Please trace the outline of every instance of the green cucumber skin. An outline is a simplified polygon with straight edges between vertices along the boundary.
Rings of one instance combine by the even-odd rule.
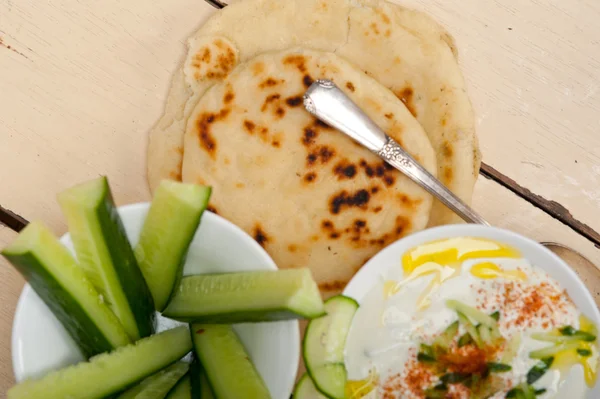
[[[308,373],[305,373],[300,379],[296,386],[292,395],[292,399],[329,399],[319,392],[316,388]]]
[[[194,358],[191,365],[190,370],[191,396],[192,399],[214,399],[215,396],[209,382],[205,372],[197,356],[194,353]]]
[[[193,217],[188,218],[179,225],[178,229],[187,231],[184,235],[185,240],[176,242],[173,246],[169,247],[168,254],[156,254],[148,260],[144,254],[144,248],[149,247],[145,240],[151,240],[155,237],[152,232],[149,232],[147,222],[151,225],[155,224],[161,219],[152,203],[149,210],[143,227],[140,236],[140,240],[134,251],[138,260],[142,271],[152,268],[158,262],[164,265],[171,263],[176,263],[176,267],[172,269],[173,274],[170,276],[172,282],[162,280],[154,282],[154,277],[150,274],[147,279],[149,285],[153,296],[155,309],[160,312],[164,311],[171,300],[182,278],[183,271],[190,245],[201,222],[202,216],[207,207],[213,189],[209,187],[203,187],[205,196],[200,206]],[[153,288],[153,284],[158,284],[163,287],[166,284],[170,284],[171,288],[167,296],[163,296],[157,294],[158,288]]]
[[[346,381],[344,364],[338,361],[343,361],[343,354],[341,355],[342,359],[339,359],[334,362],[315,365],[313,363],[308,357],[308,350],[309,340],[312,335],[311,330],[314,328],[318,328],[315,323],[320,321],[320,319],[314,319],[307,326],[302,344],[302,356],[306,367],[307,373],[310,377],[316,389],[324,396],[331,399],[343,399],[343,392],[340,392],[340,395],[335,396],[331,393],[326,391],[325,387],[321,384],[317,375],[320,369],[329,367],[334,368],[341,367],[343,370],[343,379],[344,387]],[[339,295],[330,298],[324,302],[326,307],[337,302],[343,302],[354,308],[354,315],[359,306],[358,302],[354,299],[343,295]],[[345,332],[344,341],[345,341],[350,325],[349,325]]]
[[[191,316],[187,316],[169,312],[168,307],[162,315],[181,322],[193,323],[214,324],[233,324],[251,322],[262,322],[279,321],[301,319],[312,319],[316,317],[320,317],[325,315],[325,313],[314,315],[300,314],[287,309],[267,309],[243,311],[214,314],[208,314]]]
[[[231,324],[247,322],[276,321],[303,318],[311,319],[325,315],[323,302],[314,281],[308,269],[288,269],[279,271],[263,270],[217,274],[204,274],[184,277],[173,298],[163,313],[164,316],[183,322],[197,322],[211,324]]]
[[[201,378],[201,374],[203,373],[202,366],[198,357],[194,352],[192,363],[190,367],[190,376],[191,398],[194,399],[202,399],[202,390],[203,390]],[[191,324],[190,327],[191,330]]]
[[[316,370],[310,370],[307,366],[307,373],[312,381],[314,386],[318,393],[329,399],[345,399],[345,387],[347,379],[347,374],[344,363],[329,363],[317,368]],[[334,383],[333,385],[339,385],[336,387],[332,387],[331,384],[327,387],[317,382],[318,381],[317,374],[323,369],[332,369],[335,371],[339,371],[342,378],[343,383],[342,385]],[[326,388],[331,388],[336,389],[337,387],[338,395],[333,394],[330,390],[328,393]]]
[[[192,399],[191,392],[190,371],[170,390],[165,399]]]
[[[148,377],[119,395],[116,397],[119,399],[164,399],[168,394],[188,372],[189,368],[189,364],[182,362],[177,362],[164,369]]]
[[[145,378],[163,369],[176,362],[192,350],[192,343],[188,329],[184,327],[179,327],[143,339],[133,344],[119,348],[110,353],[104,353],[94,357],[88,361],[73,365],[61,370],[53,371],[38,380],[26,380],[8,390],[7,399],[58,399],[113,398],[138,383]],[[122,373],[120,369],[114,368],[115,362],[134,364]],[[161,352],[159,355],[150,356],[149,351],[153,353]],[[101,381],[102,374],[106,378],[107,382]],[[123,378],[122,374],[131,374]],[[93,384],[88,378],[94,378]],[[158,352],[158,346],[162,346]]]
[[[42,262],[31,251],[20,255],[3,252],[3,256],[7,258],[19,271],[52,312],[76,343],[84,356],[88,358],[97,354],[110,351],[119,346],[129,344],[128,339],[118,343],[111,343],[88,314],[81,306],[77,300],[71,296],[67,290],[42,266]]]
[[[261,377],[251,360],[250,360],[246,351],[234,330],[229,326],[222,325],[190,324],[190,333],[193,344],[195,356],[199,359],[208,381],[215,399],[236,399],[246,397],[242,395],[248,395],[248,391],[240,392],[239,389],[244,389],[232,379],[231,384],[222,384],[220,385],[216,383],[219,374],[224,372],[220,369],[216,370],[211,368],[211,359],[207,353],[214,345],[214,341],[208,343],[207,335],[225,331],[227,336],[235,337],[234,341],[233,350],[244,354],[236,362],[244,368],[236,370],[252,375],[250,381],[254,380],[253,393],[258,396],[252,396],[253,399],[271,399],[270,394]],[[235,377],[244,381],[243,376],[237,375]]]
[[[103,236],[115,269],[116,273],[135,319],[138,328],[139,336],[131,338],[138,339],[152,335],[155,331],[155,314],[152,296],[137,262],[132,248],[125,232],[124,226],[115,206],[111,191],[106,180],[106,200],[101,202],[96,211]]]
[[[200,398],[203,399],[215,399],[215,395],[213,391],[207,376],[204,370],[202,370],[201,378],[200,380],[202,385],[201,388],[201,394]]]
[[[183,277],[183,271],[190,245],[201,222],[202,216],[207,207],[212,192],[212,188],[208,187],[206,189],[206,197],[201,209],[194,220],[190,222],[190,227],[193,226],[193,229],[190,230],[189,239],[182,243],[179,255],[180,260],[177,268],[175,272],[175,278],[173,282],[171,291],[168,296],[161,310],[164,310],[172,298]]]

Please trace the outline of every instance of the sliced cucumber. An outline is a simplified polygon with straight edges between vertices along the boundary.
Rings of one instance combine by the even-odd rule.
[[[200,394],[199,398],[202,399],[214,399],[215,397],[211,387],[207,376],[204,370],[202,370],[200,377],[201,388],[200,389]]]
[[[517,355],[521,344],[521,334],[516,334],[508,341],[506,345],[503,353],[501,358],[501,362],[504,363],[510,364]]]
[[[90,280],[119,319],[127,332],[133,340],[151,335],[154,331],[155,312],[150,292],[141,272],[119,216],[115,207],[106,176],[78,185],[59,194],[58,199],[66,218],[79,263]]]
[[[130,339],[116,316],[102,301],[100,296],[70,253],[47,228],[38,222],[32,222],[25,228],[11,245],[1,252],[21,273],[69,333],[86,357],[105,352],[130,343]]]
[[[192,397],[195,399],[214,399],[214,395],[211,387],[205,372],[197,356],[194,355],[194,359],[191,365],[190,370],[190,374]]]
[[[149,211],[143,226],[139,242],[135,249],[135,253],[143,274],[150,288],[153,297],[156,310],[161,311],[165,308],[175,288],[181,279],[182,271],[190,244],[198,227],[202,215],[208,204],[212,188],[191,184],[187,184],[166,180],[161,183],[156,191]]]
[[[465,315],[460,312],[457,312],[460,324],[462,324],[471,338],[475,343],[480,349],[483,345],[477,329]]]
[[[187,276],[183,278],[171,301],[163,313],[166,317],[185,322],[222,323],[233,323],[271,321],[299,318],[313,318],[323,315],[324,311],[322,300],[316,284],[312,277],[309,269],[289,269],[276,271],[260,271],[220,274]]]
[[[117,399],[164,399],[165,397],[170,391],[188,371],[189,367],[189,364],[184,362],[178,362],[146,378],[138,384],[119,395]]]
[[[458,341],[458,347],[460,348],[469,344],[473,342],[473,340],[470,334],[467,332],[460,337]]]
[[[446,305],[451,309],[461,313],[469,317],[478,323],[482,324],[490,328],[497,328],[497,322],[494,317],[482,312],[475,308],[456,300],[447,300]]]
[[[596,340],[596,336],[592,334],[582,331],[578,331],[573,334],[569,335],[557,335],[554,333],[533,333],[531,338],[538,340],[550,342],[558,342],[556,343],[565,342],[579,341],[582,342],[593,342]]]
[[[447,350],[451,344],[454,338],[458,332],[459,326],[459,322],[455,321],[446,328],[442,334],[441,334],[434,340],[433,345],[435,347],[439,347]]]
[[[204,368],[214,395],[218,399],[226,399],[249,398],[257,399],[270,398],[269,392],[260,376],[251,361],[244,347],[230,325],[191,324],[191,332],[195,353]]]
[[[572,342],[567,342],[533,351],[529,353],[529,357],[533,359],[543,359],[553,357],[559,353],[563,351],[574,350],[578,349],[582,344],[578,341],[570,341]]]
[[[191,385],[189,373],[182,378],[181,378],[179,382],[171,389],[165,399],[192,399],[191,392]]]
[[[309,321],[303,342],[303,357],[307,370],[317,389],[328,398],[343,399],[345,394],[346,372],[344,365],[344,350],[346,339],[354,315],[358,307],[358,303],[353,299],[342,295],[329,298],[325,303],[325,309],[328,315]]]
[[[544,359],[540,362],[532,367],[527,374],[527,384],[531,385],[541,378],[550,368],[554,360],[552,356]]]
[[[102,354],[94,357],[88,362],[84,362],[53,372],[38,380],[28,380],[8,390],[8,399],[26,399],[101,398],[120,392],[150,375],[177,361],[192,349],[192,344],[189,332],[187,327],[182,326],[141,340],[133,344],[119,348],[110,353]]]
[[[477,327],[477,331],[479,335],[479,337],[483,345],[490,345],[492,342],[491,334],[490,332],[490,328],[482,324],[481,324]]]
[[[327,397],[320,393],[316,388],[313,382],[306,372],[300,379],[295,388],[293,395],[293,399],[327,399]]]

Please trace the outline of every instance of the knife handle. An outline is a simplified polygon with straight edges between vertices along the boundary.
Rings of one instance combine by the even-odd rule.
[[[446,187],[422,166],[394,140],[386,134],[342,91],[331,80],[316,80],[308,89],[304,96],[304,105],[308,112],[328,124],[349,136],[376,154],[385,161],[407,176],[468,222],[489,225],[485,220]]]

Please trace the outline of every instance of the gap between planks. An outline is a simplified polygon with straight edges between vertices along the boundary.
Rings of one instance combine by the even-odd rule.
[[[486,163],[482,163],[480,173],[484,177],[493,181],[499,184],[546,213],[569,227],[579,234],[591,241],[596,247],[600,249],[600,234],[588,225],[573,217],[570,211],[561,204],[555,201],[548,200],[517,183],[517,182]],[[0,223],[17,232],[19,232],[29,223],[25,218],[11,211],[0,206]]]
[[[29,222],[21,216],[11,211],[0,206],[0,225],[3,225],[16,232],[20,232]]]
[[[534,206],[540,209],[552,217],[558,220],[589,240],[600,250],[600,234],[585,223],[573,217],[570,211],[560,203],[545,198],[524,187],[511,178],[502,173],[488,164],[482,163],[480,173],[483,176],[499,184],[525,200]]]

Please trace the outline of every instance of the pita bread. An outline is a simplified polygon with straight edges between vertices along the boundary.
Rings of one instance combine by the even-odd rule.
[[[234,69],[223,81],[211,87],[200,99],[188,121],[184,142],[183,181],[213,186],[211,205],[214,210],[252,235],[269,253],[280,268],[309,267],[322,292],[327,295],[339,292],[366,261],[386,245],[407,234],[424,228],[428,221],[433,199],[425,191],[376,156],[341,133],[315,119],[302,107],[302,95],[315,79],[332,79],[383,129],[434,174],[436,169],[435,154],[422,127],[393,93],[342,58],[332,53],[301,49],[261,54]]]
[[[189,41],[189,50],[183,66],[175,75],[164,115],[150,133],[148,156],[148,178],[152,190],[162,178],[181,179],[181,167],[183,160],[183,135],[189,115],[203,93],[211,86],[220,80],[239,63],[244,62],[261,53],[300,46],[309,49],[335,52],[360,68],[394,92],[416,116],[430,138],[437,157],[439,179],[466,202],[470,203],[480,161],[473,114],[456,58],[456,49],[450,35],[427,15],[380,0],[245,0],[231,5],[216,13]],[[459,222],[459,218],[437,201],[433,208],[429,224],[435,225]],[[207,48],[211,48],[210,57],[203,57]]]

